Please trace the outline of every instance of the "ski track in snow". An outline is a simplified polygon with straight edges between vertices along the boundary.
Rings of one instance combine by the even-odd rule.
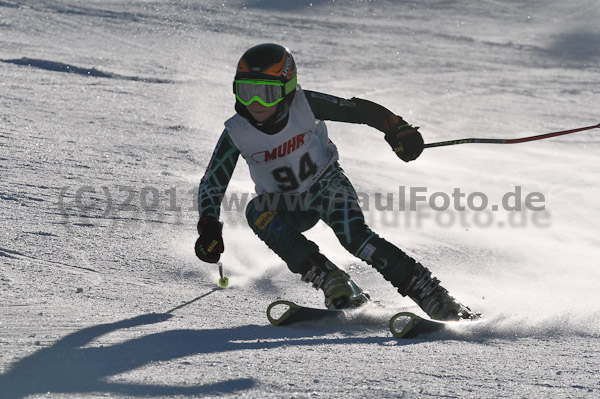
[[[269,325],[264,312],[270,302],[280,298],[321,307],[322,295],[303,284],[247,228],[242,207],[224,209],[226,251],[222,259],[232,285],[219,290],[216,266],[202,264],[194,257],[196,188],[227,118],[233,113],[231,81],[238,58],[246,48],[261,42],[279,42],[293,49],[303,88],[379,102],[421,127],[426,143],[468,137],[512,138],[600,123],[600,34],[597,1],[427,1],[416,3],[381,1],[314,1],[282,2],[267,0],[206,2],[124,1],[0,1],[0,172],[0,213],[3,220],[0,247],[0,398],[238,397],[267,398],[307,397],[486,397],[597,397],[600,393],[600,283],[598,221],[600,129],[514,146],[468,145],[426,150],[418,160],[407,165],[395,158],[379,133],[365,126],[328,123],[331,139],[339,146],[342,166],[370,206],[364,211],[371,228],[427,265],[458,298],[484,314],[486,321],[468,329],[435,334],[419,340],[396,341],[387,330],[385,313],[339,326],[322,325],[278,328]],[[422,187],[431,193],[484,193],[494,205],[508,192],[543,193],[546,210],[542,213],[497,211],[483,216],[473,211],[436,213],[424,203],[418,212],[384,211],[389,193],[396,207],[401,188]],[[307,233],[332,260],[344,268],[388,310],[410,305],[370,267],[344,251],[331,231],[321,224]],[[246,166],[241,158],[227,194],[253,192]]]

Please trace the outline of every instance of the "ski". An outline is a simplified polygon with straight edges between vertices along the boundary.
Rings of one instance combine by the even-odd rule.
[[[389,328],[393,336],[399,339],[409,339],[418,337],[425,334],[444,331],[447,327],[459,327],[461,328],[471,326],[482,320],[481,318],[471,319],[466,319],[458,321],[446,321],[436,320],[410,312],[400,312],[391,317],[389,324]]]
[[[293,302],[284,300],[279,300],[270,304],[267,309],[267,317],[270,323],[275,326],[285,326],[296,323],[307,321],[312,321],[335,320],[339,321],[343,319],[344,312],[340,309],[324,309],[301,306]]]
[[[406,308],[396,312],[392,317],[374,314],[370,315],[366,304],[358,308],[342,309],[325,309],[302,306],[288,300],[278,300],[270,304],[267,309],[267,317],[270,323],[275,326],[288,326],[303,323],[309,323],[313,322],[339,324],[377,324],[382,325],[389,320],[388,325],[393,337],[400,339],[414,339],[426,334],[442,331],[449,327],[458,326],[462,327],[471,326],[482,319],[454,321],[443,321],[435,320],[413,313]],[[379,313],[387,309],[379,308]]]

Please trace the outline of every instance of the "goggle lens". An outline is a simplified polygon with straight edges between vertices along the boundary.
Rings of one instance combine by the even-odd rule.
[[[243,105],[247,106],[256,101],[264,106],[269,107],[274,106],[284,99],[285,96],[290,93],[296,88],[297,80],[297,76],[295,76],[284,84],[280,81],[268,80],[239,79],[234,81],[234,90],[236,97]]]
[[[263,105],[268,107],[273,106],[282,100],[284,96],[283,91],[283,83],[279,82],[258,81],[236,80],[236,98],[244,105],[249,105],[255,101],[257,101]]]

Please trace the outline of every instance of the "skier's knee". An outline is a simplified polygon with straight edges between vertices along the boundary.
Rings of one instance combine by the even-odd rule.
[[[256,206],[260,204],[258,199],[260,196],[254,199],[250,202],[246,208],[246,218],[249,225],[257,234],[259,230],[264,230],[275,217],[278,214],[273,210],[267,210],[260,206]]]

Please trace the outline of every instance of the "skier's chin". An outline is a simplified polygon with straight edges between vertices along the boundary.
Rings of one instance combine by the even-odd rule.
[[[264,113],[255,113],[251,115],[253,117],[255,121],[260,123],[265,122],[271,116]]]
[[[250,105],[252,106],[247,107],[248,111],[256,122],[264,122],[270,118],[274,113],[277,107],[265,107],[261,105],[257,106],[253,106],[254,104]]]

